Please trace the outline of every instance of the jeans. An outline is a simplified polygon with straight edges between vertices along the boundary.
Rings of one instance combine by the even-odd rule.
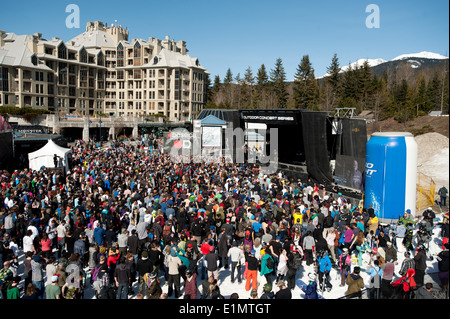
[[[446,204],[446,196],[440,196],[440,207],[444,206],[448,206]]]
[[[117,292],[116,298],[119,299],[128,299],[128,283],[119,283],[118,287]]]
[[[372,299],[379,299],[381,294],[381,289],[379,288],[372,288],[374,287],[370,288],[369,293],[369,298]]]
[[[241,268],[240,264],[238,267],[238,262],[231,262],[231,281],[234,282],[235,280],[235,276],[234,276],[236,268],[237,270],[237,276],[236,278],[240,284],[242,280],[241,272]]]
[[[32,281],[32,282],[36,287],[39,291],[40,292],[38,296],[38,299],[43,299],[44,293],[45,292],[44,281]]]
[[[223,268],[228,269],[228,257],[222,257],[221,260],[221,264]]]
[[[288,289],[292,289],[291,290],[295,288],[295,282],[297,270],[293,268],[289,268],[286,274],[287,285]]]
[[[171,297],[173,292],[175,292],[175,298],[179,298],[180,294],[180,275],[178,274],[169,274],[168,287],[168,296]]]
[[[201,280],[207,279],[206,278],[206,266],[204,264],[204,255],[200,260],[200,264],[199,262],[200,268],[200,274]]]

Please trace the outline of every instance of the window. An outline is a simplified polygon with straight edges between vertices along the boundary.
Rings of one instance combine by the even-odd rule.
[[[181,87],[182,83],[181,76],[181,72],[178,70],[176,70],[175,73],[175,95],[174,99],[177,100],[179,100],[181,96],[180,91],[181,93]]]
[[[38,60],[36,56],[36,55],[33,54],[31,58],[31,60],[32,64],[36,66],[37,64],[38,66]]]
[[[155,56],[153,62],[153,64],[157,64],[159,60],[157,56]]]
[[[80,86],[83,87],[87,87],[88,70],[85,68],[84,68],[80,70]]]
[[[67,85],[67,71],[68,73],[67,63],[64,63],[60,62],[59,64],[58,83],[62,85]]]
[[[104,57],[102,52],[100,52],[97,57],[97,64],[101,66],[105,65],[104,64]]]
[[[141,46],[139,42],[137,40],[134,46],[134,51],[133,56],[134,58],[133,65],[138,66],[142,65],[141,64],[141,57],[142,53],[141,50]]]
[[[81,48],[83,49],[80,52],[80,62],[87,63],[87,50],[86,52],[85,48]]]
[[[117,66],[119,67],[123,67],[124,65],[124,51],[122,43],[119,43],[118,47],[117,48]]]
[[[38,81],[44,81],[44,79],[43,72],[40,72],[36,71],[35,74],[35,80]]]
[[[58,58],[63,59],[67,59],[67,50],[64,44],[65,43],[61,43],[58,47]]]

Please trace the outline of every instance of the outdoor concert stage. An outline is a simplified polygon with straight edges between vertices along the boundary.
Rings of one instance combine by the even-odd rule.
[[[255,127],[265,130],[266,142],[271,141],[270,134],[270,128],[278,128],[278,156],[279,168],[285,172],[289,177],[305,180],[309,178],[318,184],[323,184],[326,188],[331,190],[334,185],[342,194],[354,198],[361,198],[364,188],[364,175],[367,135],[365,119],[357,118],[331,116],[328,112],[302,110],[296,109],[245,109],[239,110],[217,109],[204,109],[196,120],[201,120],[212,115],[227,123],[228,128],[233,128],[251,129]]]

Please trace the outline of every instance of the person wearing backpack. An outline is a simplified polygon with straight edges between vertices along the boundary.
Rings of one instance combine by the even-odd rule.
[[[369,269],[368,275],[370,276],[369,283],[369,298],[372,299],[379,299],[381,296],[381,278],[383,273],[383,269],[380,268],[378,260],[374,260],[374,266]]]
[[[261,251],[261,266],[260,275],[265,277],[268,284],[272,285],[272,282],[271,275],[273,272],[275,264],[273,258],[270,253],[270,250],[267,249],[267,245],[266,245],[264,250]]]

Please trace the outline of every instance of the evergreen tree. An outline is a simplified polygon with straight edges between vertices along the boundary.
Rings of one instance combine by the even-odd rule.
[[[224,78],[223,82],[225,86],[230,85],[233,81],[233,75],[230,68],[228,68],[226,72],[226,74]]]
[[[319,95],[319,89],[317,81],[314,75],[314,70],[311,63],[309,59],[309,55],[304,55],[298,67],[294,79],[294,107],[297,108],[314,109],[317,104]]]
[[[255,97],[255,106],[261,108],[267,108],[268,106],[267,102],[268,92],[268,76],[265,65],[263,63],[259,69],[258,69],[256,78]]]
[[[339,60],[336,53],[333,56],[331,63],[329,67],[327,67],[327,72],[328,76],[325,77],[326,82],[330,83],[335,92],[338,93],[339,87],[340,74],[338,73],[342,70],[341,69],[339,65]]]
[[[352,99],[356,102],[359,96],[358,81],[358,68],[354,69],[350,64],[348,68],[348,69],[344,74],[342,80],[342,91],[341,98],[344,99]]]
[[[418,77],[416,86],[414,99],[414,103],[416,107],[416,114],[417,116],[424,115],[430,111],[431,107],[430,101],[427,100],[427,88],[426,81],[422,73],[423,72],[421,72]]]
[[[274,69],[271,70],[270,74],[270,78],[272,86],[272,90],[274,94],[275,101],[275,105],[272,105],[272,107],[285,107],[288,99],[288,94],[286,80],[286,74],[282,62],[282,58],[277,58],[275,64]]]
[[[212,93],[216,93],[220,90],[221,84],[220,76],[218,75],[216,75],[214,79],[214,81],[213,85],[211,89],[214,92]]]
[[[227,108],[232,107],[234,103],[234,89],[232,85],[233,79],[233,75],[230,68],[228,68],[225,75],[223,82],[223,88],[225,100],[224,103],[225,104]]]
[[[360,67],[358,77],[359,101],[360,109],[361,111],[367,109],[368,107],[369,100],[373,92],[372,81],[373,80],[372,76],[372,72],[370,68],[369,64],[367,60],[365,60],[363,66]]]
[[[204,93],[206,98],[205,99],[206,105],[211,105],[212,99],[213,99],[213,95],[214,93],[211,86],[211,80],[209,74],[206,74],[205,80]]]
[[[251,67],[249,66],[246,70],[244,76],[242,87],[243,87],[242,93],[243,95],[244,103],[243,103],[245,107],[254,107],[254,90],[255,78],[252,71]]]
[[[435,72],[432,78],[429,82],[427,86],[427,99],[429,102],[429,111],[436,110],[440,110],[441,100],[441,81],[437,72]]]

